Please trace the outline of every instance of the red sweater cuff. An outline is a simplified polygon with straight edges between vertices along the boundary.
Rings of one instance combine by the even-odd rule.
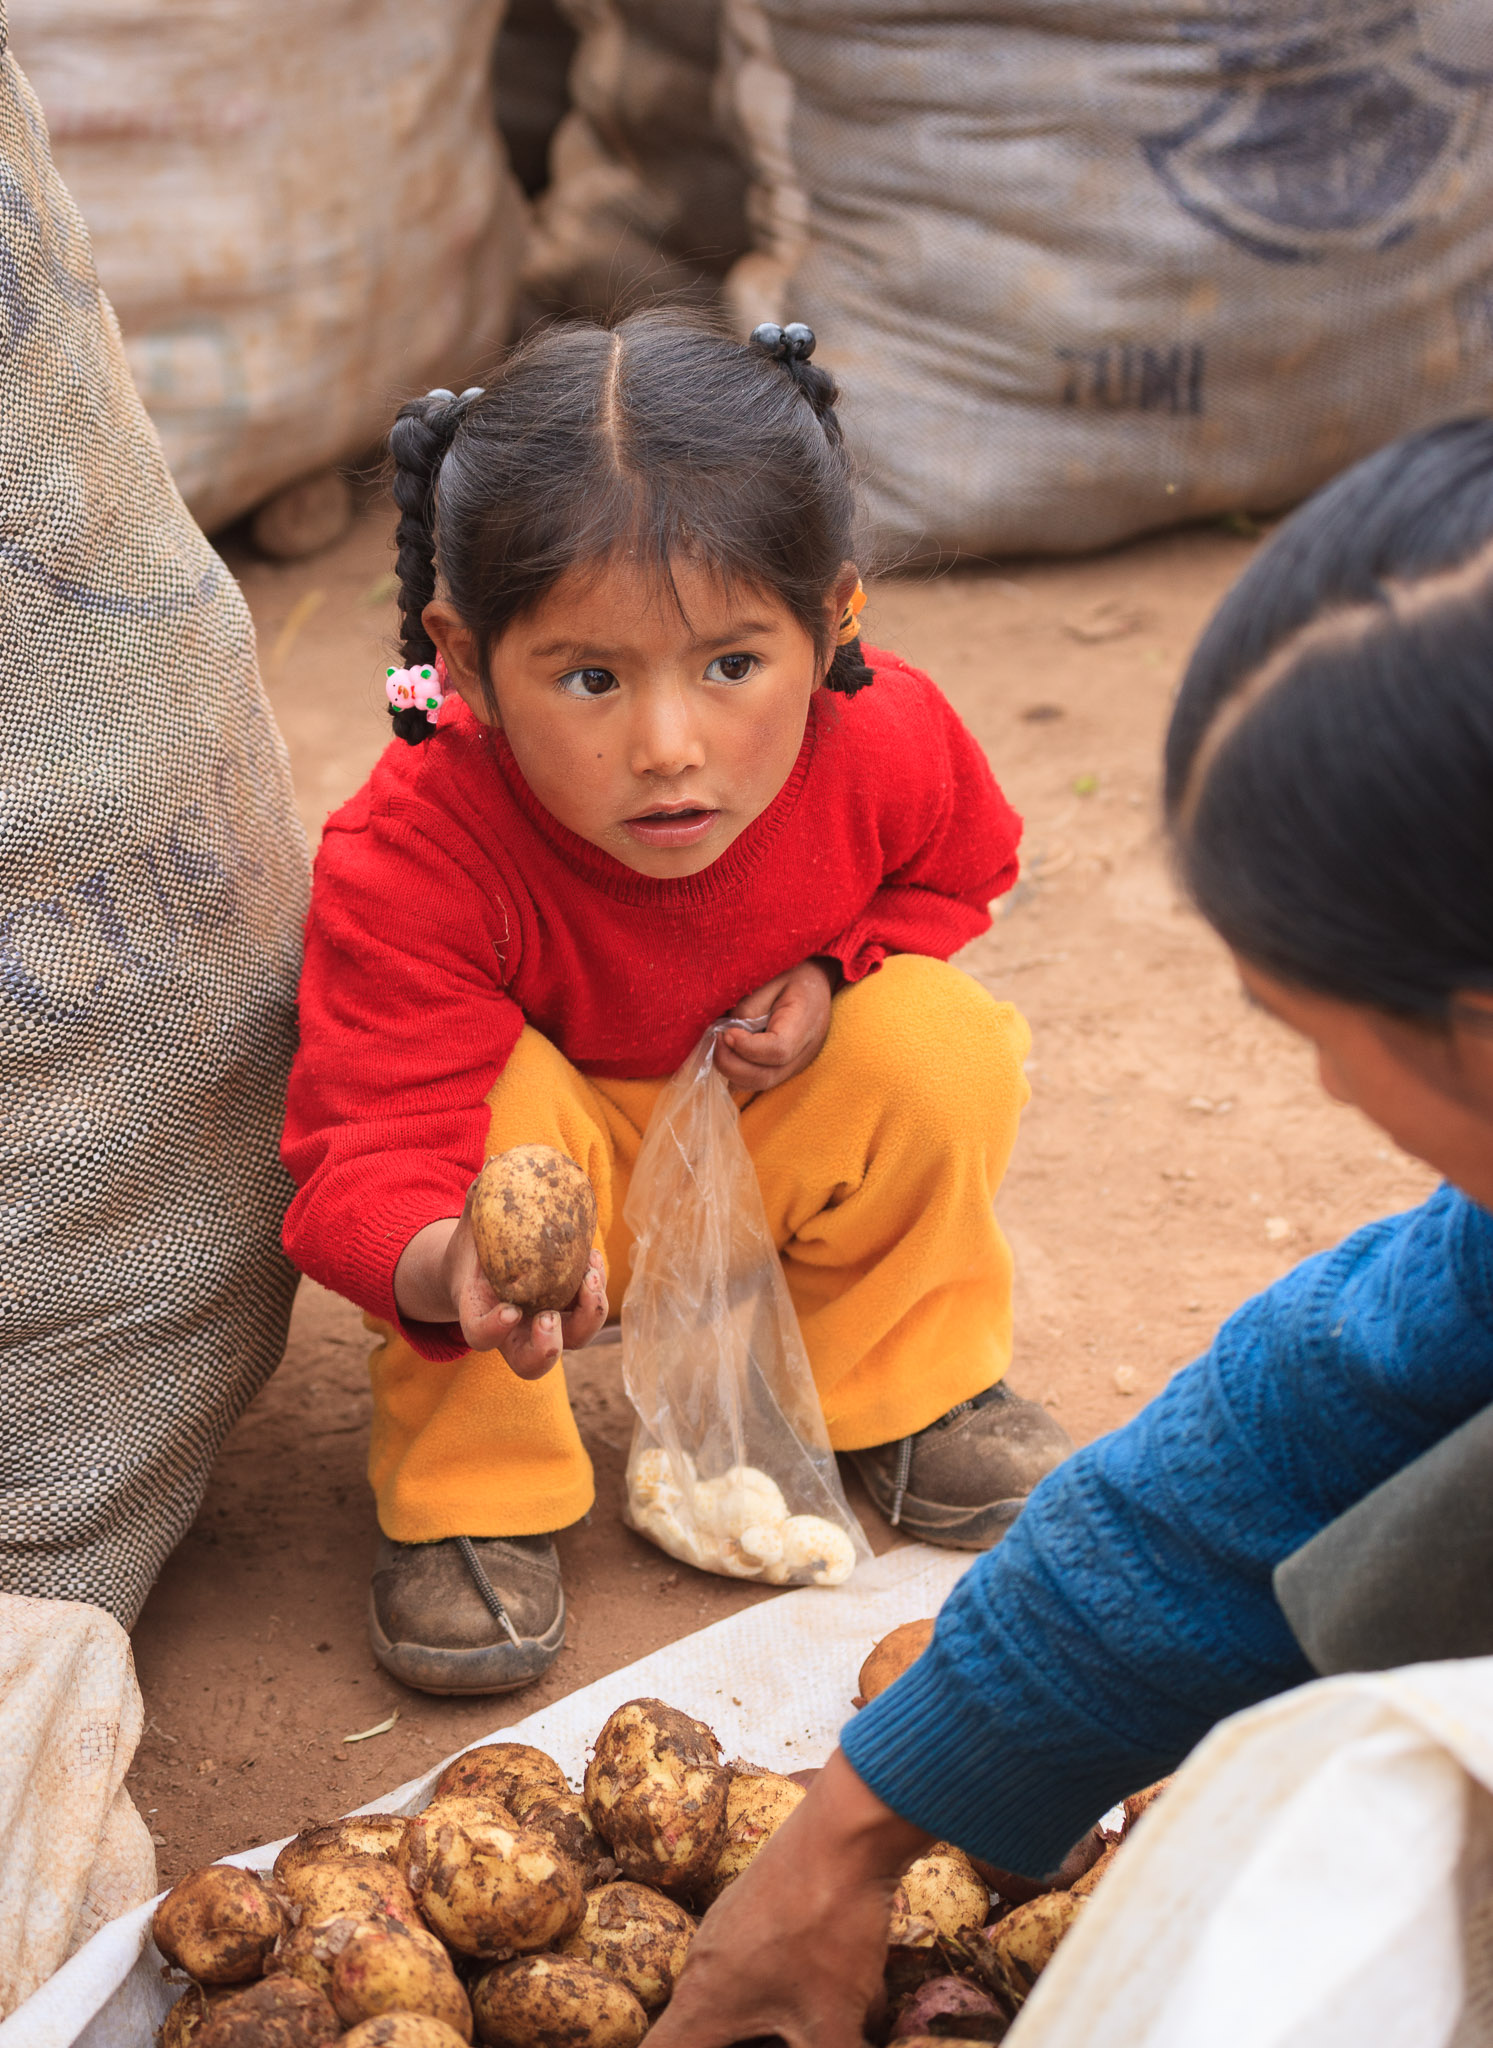
[[[295,1197],[284,1220],[283,1239],[286,1254],[308,1276],[353,1302],[372,1317],[392,1325],[421,1357],[434,1362],[458,1359],[468,1350],[458,1324],[408,1323],[399,1312],[394,1292],[394,1270],[407,1244],[428,1223],[461,1215],[466,1189],[460,1175],[440,1160],[408,1154],[373,1154],[348,1160],[325,1176],[315,1176]],[[361,1228],[348,1230],[349,1217],[362,1218]]]

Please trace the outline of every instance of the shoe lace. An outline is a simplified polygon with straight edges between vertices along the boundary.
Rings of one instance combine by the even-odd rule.
[[[910,1479],[914,1447],[919,1435],[928,1434],[927,1430],[901,1439],[897,1444],[893,1478],[893,1503],[888,1519],[891,1526],[899,1527],[904,1502]],[[928,1426],[929,1430],[941,1428],[971,1411],[975,1404],[970,1399],[957,1404],[934,1423]]]
[[[473,1581],[479,1596],[493,1617],[504,1630],[514,1647],[521,1647],[521,1641],[508,1615],[501,1599],[489,1580],[471,1538],[459,1535],[456,1539],[457,1547]]]

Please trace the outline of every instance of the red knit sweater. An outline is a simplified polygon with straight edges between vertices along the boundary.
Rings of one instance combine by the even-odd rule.
[[[851,699],[816,692],[799,758],[773,804],[707,869],[683,879],[644,878],[567,830],[534,798],[504,741],[454,702],[421,748],[391,744],[361,792],[329,818],[316,864],[299,1001],[301,1042],[290,1083],[283,1157],[299,1188],[285,1221],[284,1246],[301,1269],[379,1317],[396,1322],[392,1274],[403,1247],[428,1222],[457,1214],[483,1158],[488,1095],[527,1020],[584,1071],[606,1078],[670,1073],[710,1022],[775,975],[811,956],[834,956],[854,982],[895,951],[947,957],[989,926],[988,902],[1014,882],[1020,821],[1000,793],[981,750],[933,683],[894,656],[866,650],[877,681]],[[421,1328],[420,1350],[443,1356],[460,1349]]]

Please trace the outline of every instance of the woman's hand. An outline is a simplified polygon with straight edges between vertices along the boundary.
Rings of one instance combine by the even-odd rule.
[[[591,1341],[605,1324],[608,1308],[603,1254],[594,1250],[575,1300],[565,1311],[527,1314],[515,1305],[500,1302],[478,1260],[471,1222],[472,1195],[470,1191],[461,1217],[441,1219],[426,1226],[407,1244],[394,1272],[394,1292],[400,1314],[407,1322],[459,1323],[466,1346],[475,1351],[498,1350],[519,1378],[539,1379],[555,1365],[564,1349],[578,1349]]]
[[[759,2037],[779,2036],[791,2048],[863,2048],[868,2017],[880,2002],[891,1901],[900,1873],[933,1839],[886,1808],[837,1751],[794,1813],[704,1918],[673,1998],[648,2037],[648,2048],[720,2048]]]
[[[756,1092],[767,1090],[801,1073],[814,1060],[828,1033],[834,989],[830,965],[811,958],[747,995],[730,1014],[736,1018],[769,1019],[765,1031],[723,1031],[716,1045],[716,1066],[732,1087]]]

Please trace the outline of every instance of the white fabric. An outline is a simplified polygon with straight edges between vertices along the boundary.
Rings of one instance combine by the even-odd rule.
[[[1493,1658],[1324,1680],[1222,1723],[1189,1759],[1165,1797],[1149,1812],[1049,1967],[1008,2038],[1011,2048],[1122,2048],[1460,2048],[1482,2048],[1493,2039],[1493,1954],[1487,1941],[1493,1859]]]
[[[903,1621],[935,1613],[973,1558],[909,1545],[861,1568],[843,1588],[793,1591],[729,1618],[610,1675],[486,1739],[524,1740],[543,1747],[579,1782],[591,1742],[609,1713],[626,1698],[654,1695],[710,1723],[727,1754],[790,1771],[824,1762],[849,1714],[859,1666],[877,1639]],[[160,1981],[161,1958],[149,1939],[149,1903],[106,1928],[0,2028],[0,2048],[147,2048],[174,1995]],[[445,1760],[360,1810],[412,1813],[426,1801]],[[268,1870],[281,1844],[271,1843],[223,1860]]]
[[[0,2014],[10,2013],[107,1922],[152,1895],[157,1882],[151,1838],[122,1783],[142,1731],[142,1709],[128,1638],[116,1620],[94,1605],[0,1595],[0,1841]]]

